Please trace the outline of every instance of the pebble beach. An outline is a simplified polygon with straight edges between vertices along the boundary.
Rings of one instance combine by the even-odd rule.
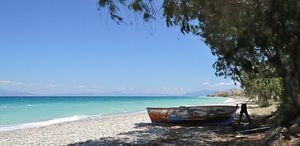
[[[137,144],[152,145],[159,145],[163,144],[168,145],[206,145],[231,144],[242,145],[246,144],[255,145],[264,135],[264,133],[260,133],[244,137],[236,138],[235,127],[229,126],[197,126],[161,125],[153,125],[146,111],[142,112],[123,115],[118,115],[103,117],[96,117],[73,121],[31,128],[20,129],[7,131],[0,131],[0,144],[5,146],[24,145],[28,146],[45,145],[68,145],[72,146],[99,145],[133,145]],[[258,111],[252,112],[250,109],[250,113],[255,113]],[[251,141],[253,143],[247,143]]]
[[[91,140],[108,137],[120,138],[124,139],[128,139],[128,141],[135,141],[135,136],[128,136],[120,134],[132,131],[138,131],[144,129],[139,128],[134,124],[139,123],[151,123],[146,112],[142,113],[137,113],[129,115],[123,115],[107,117],[87,119],[76,121],[62,123],[41,127],[22,129],[15,130],[11,131],[6,131],[0,132],[0,141],[1,145],[11,146],[16,145],[65,145],[74,143],[82,141]]]

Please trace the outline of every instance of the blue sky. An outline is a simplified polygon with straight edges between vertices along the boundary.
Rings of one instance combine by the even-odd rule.
[[[178,28],[167,28],[163,20],[158,20],[150,24],[142,22],[136,17],[131,17],[135,25],[124,24],[118,25],[110,19],[105,12],[100,13],[97,9],[97,0],[53,0],[49,1],[37,0],[0,0],[0,16],[1,20],[0,29],[0,89],[24,91],[41,94],[71,93],[88,92],[101,93],[117,91],[131,94],[142,93],[157,93],[178,95],[187,92],[205,89],[226,89],[234,87],[231,80],[215,77],[212,65],[216,58],[210,54],[210,50],[199,37],[181,34]]]

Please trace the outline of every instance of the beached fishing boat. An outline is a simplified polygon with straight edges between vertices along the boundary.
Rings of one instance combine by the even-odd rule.
[[[235,112],[237,108],[236,106],[222,105],[215,105],[211,106],[182,106],[178,107],[162,108],[147,108],[148,113],[150,118],[153,123],[167,123],[188,124],[203,124],[210,125],[208,124],[216,125],[214,124],[221,125],[226,125],[231,124],[232,120],[232,116]]]

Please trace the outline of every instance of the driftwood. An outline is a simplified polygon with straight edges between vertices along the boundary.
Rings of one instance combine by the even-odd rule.
[[[247,134],[251,134],[254,133],[261,132],[271,129],[271,127],[259,127],[261,128],[256,128],[245,130],[239,131],[236,133],[241,134],[245,134],[243,135]]]

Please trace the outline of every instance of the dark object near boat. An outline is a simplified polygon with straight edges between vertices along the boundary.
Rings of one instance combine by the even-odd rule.
[[[211,125],[228,125],[232,123],[232,116],[235,112],[237,108],[236,106],[218,105],[214,106],[187,106],[189,107],[183,106],[178,107],[162,108],[147,108],[148,113],[152,123],[156,123],[161,124],[159,123],[181,124],[190,124]]]
[[[245,114],[246,117],[248,122],[249,122],[250,126],[252,123],[252,121],[248,113],[247,108],[247,103],[245,104],[241,104],[241,108],[239,118],[239,125],[242,119],[243,114]]]

